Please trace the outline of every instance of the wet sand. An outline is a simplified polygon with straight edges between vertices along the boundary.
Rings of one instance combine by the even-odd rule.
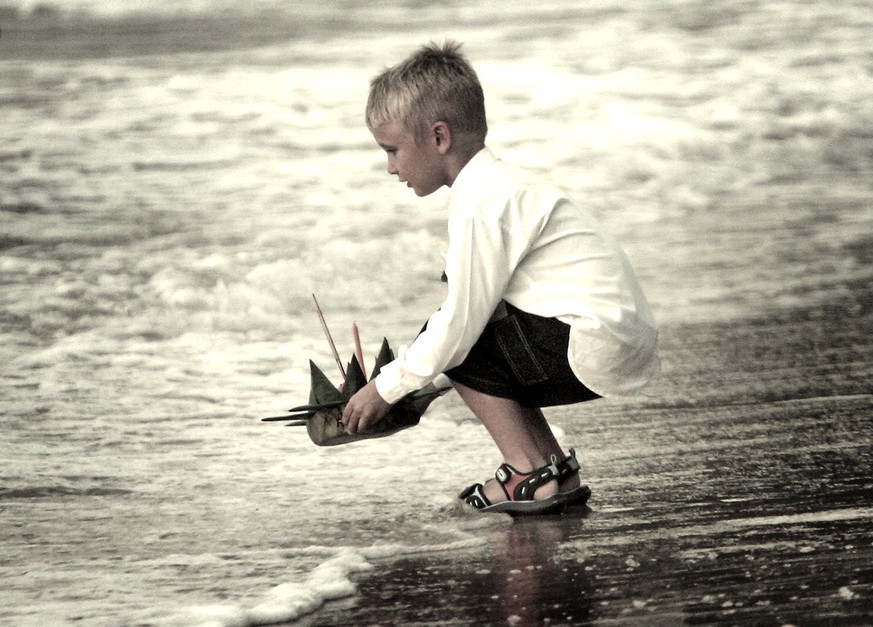
[[[563,438],[580,449],[584,473],[594,492],[587,509],[553,517],[515,520],[500,515],[479,531],[487,540],[487,548],[467,554],[427,555],[378,566],[361,581],[358,596],[326,608],[305,625],[798,625],[873,625],[873,419],[873,396],[869,393],[873,372],[873,280],[861,277],[829,283],[817,305],[766,308],[755,316],[689,323],[670,323],[662,328],[666,394],[659,401],[636,404],[604,401],[551,414],[563,425],[576,425]],[[708,261],[700,255],[693,265],[676,267],[687,275]],[[562,412],[577,412],[576,421],[562,420]],[[869,220],[871,212],[852,214]]]

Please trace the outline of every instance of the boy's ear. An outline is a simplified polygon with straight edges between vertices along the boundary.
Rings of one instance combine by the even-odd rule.
[[[450,149],[452,142],[451,130],[447,123],[443,121],[437,121],[432,127],[432,136],[435,142],[436,147],[441,154],[446,154]]]

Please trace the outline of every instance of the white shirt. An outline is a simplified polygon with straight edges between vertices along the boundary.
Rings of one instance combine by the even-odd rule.
[[[376,389],[390,404],[433,381],[441,373],[462,363],[502,299],[524,311],[546,317],[556,317],[572,326],[567,358],[579,381],[601,396],[631,394],[644,388],[661,371],[657,351],[657,333],[653,316],[629,261],[617,243],[604,233],[593,217],[567,199],[560,191],[501,161],[485,147],[464,166],[451,187],[448,220],[449,243],[445,269],[449,290],[441,308],[428,319],[427,327],[408,348],[399,349],[397,359],[383,368],[376,380]]]

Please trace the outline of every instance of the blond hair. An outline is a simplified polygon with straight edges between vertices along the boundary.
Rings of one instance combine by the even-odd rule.
[[[424,46],[406,60],[382,72],[372,80],[366,110],[366,122],[371,131],[387,122],[399,121],[419,140],[436,121],[445,121],[454,133],[470,133],[475,140],[483,142],[487,133],[483,90],[476,74],[471,65],[460,51],[461,45],[448,40],[441,48],[434,43]]]

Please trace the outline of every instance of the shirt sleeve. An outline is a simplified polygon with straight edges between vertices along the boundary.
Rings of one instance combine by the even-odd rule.
[[[460,212],[451,214],[449,221],[449,244],[445,271],[448,283],[448,293],[439,310],[430,316],[425,328],[410,346],[401,348],[396,359],[383,368],[376,380],[377,390],[386,401],[394,403],[407,394],[426,385],[443,372],[462,363],[482,332],[502,298],[514,265],[510,257],[510,248],[507,244],[507,226],[500,219],[488,220],[476,213]]]

